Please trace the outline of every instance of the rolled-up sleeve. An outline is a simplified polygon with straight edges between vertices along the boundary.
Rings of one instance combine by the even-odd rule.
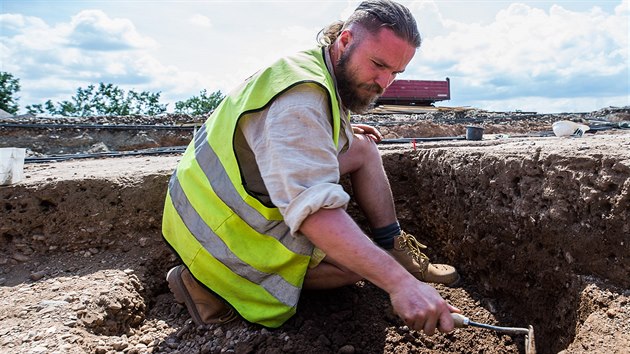
[[[271,201],[280,211],[293,234],[297,233],[303,221],[310,215],[323,208],[330,209],[345,207],[351,198],[339,183],[340,176],[338,158],[339,151],[348,141],[347,130],[342,129],[338,147],[333,142],[331,117],[328,98],[323,88],[311,84],[303,84],[291,89],[278,98],[264,111],[250,118],[240,127],[253,153],[260,175]]]

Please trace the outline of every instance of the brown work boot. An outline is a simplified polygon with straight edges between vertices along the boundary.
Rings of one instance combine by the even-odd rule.
[[[416,240],[414,236],[408,234],[403,231],[399,236],[395,237],[393,249],[387,251],[406,269],[419,280],[432,283],[440,283],[449,286],[455,286],[459,281],[459,276],[455,268],[449,265],[443,264],[431,264],[428,257],[420,249],[428,248]]]
[[[203,325],[221,323],[226,323],[237,318],[237,315],[233,308],[199,284],[184,265],[173,267],[167,274],[167,280],[169,287],[175,298],[176,302],[185,305],[194,322],[198,325]]]

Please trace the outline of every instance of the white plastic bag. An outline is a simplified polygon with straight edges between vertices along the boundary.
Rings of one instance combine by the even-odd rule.
[[[571,136],[582,137],[583,134],[590,129],[587,125],[574,122],[570,121],[557,121],[552,124],[552,129],[555,135],[559,137]]]

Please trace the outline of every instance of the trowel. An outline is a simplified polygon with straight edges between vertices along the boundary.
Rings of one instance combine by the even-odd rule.
[[[456,328],[462,328],[470,326],[478,327],[493,330],[499,332],[511,334],[525,334],[525,354],[536,354],[535,342],[534,337],[534,329],[530,324],[529,328],[505,327],[497,326],[474,322],[469,320],[469,318],[457,313],[451,313]]]

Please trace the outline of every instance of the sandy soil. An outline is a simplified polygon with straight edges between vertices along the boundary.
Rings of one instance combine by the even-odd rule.
[[[387,294],[367,282],[333,291],[304,293],[296,316],[274,331],[241,321],[222,326],[193,326],[184,307],[175,304],[164,279],[166,271],[178,262],[160,237],[160,215],[167,181],[180,156],[174,155],[77,160],[26,165],[24,182],[0,188],[2,215],[0,222],[0,351],[10,353],[162,353],[524,353],[524,336],[499,334],[485,329],[467,328],[429,337],[408,329],[390,310]],[[630,343],[630,147],[630,132],[622,130],[593,133],[580,138],[531,137],[497,137],[477,142],[454,141],[382,146],[383,158],[391,181],[402,226],[430,246],[429,254],[434,260],[454,263],[460,270],[464,280],[456,289],[436,285],[439,292],[474,321],[516,327],[534,326],[538,353],[626,353]],[[415,136],[420,132],[403,132],[388,128],[390,137]],[[522,130],[502,131],[517,134],[536,130],[531,122]],[[454,127],[435,123],[441,136]],[[548,122],[536,125],[540,131],[550,128]],[[348,210],[362,221],[354,204]],[[461,126],[452,134],[461,134]]]

